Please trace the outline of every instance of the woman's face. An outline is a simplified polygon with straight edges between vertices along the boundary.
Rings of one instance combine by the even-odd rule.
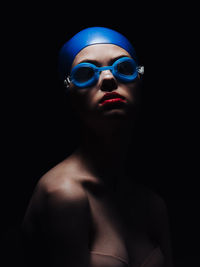
[[[90,87],[86,88],[81,88],[76,87],[73,83],[70,83],[69,89],[73,108],[74,108],[84,122],[90,123],[94,123],[98,121],[116,119],[114,120],[119,120],[123,119],[134,112],[135,108],[139,81],[139,79],[136,79],[132,82],[127,83],[123,83],[116,79],[110,70],[105,70],[100,73],[99,79],[96,84]],[[98,44],[96,45],[92,45],[85,48],[78,53],[73,62],[72,68],[78,64],[82,62],[89,62],[99,67],[107,66],[112,65],[115,61],[121,57],[131,57],[127,51],[120,47],[115,45],[109,44]],[[122,101],[109,101],[103,102],[102,98],[107,94],[115,92],[119,94]],[[112,99],[112,96],[107,97]]]

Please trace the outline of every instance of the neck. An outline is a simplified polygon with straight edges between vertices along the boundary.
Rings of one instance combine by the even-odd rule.
[[[84,165],[96,176],[106,180],[107,181],[109,176],[109,180],[115,179],[125,173],[126,169],[125,163],[129,147],[133,137],[133,127],[130,127],[130,124],[124,123],[118,127],[113,127],[109,125],[111,127],[102,127],[96,130],[96,131],[89,128],[82,129],[81,140],[80,145],[76,152],[79,157]]]

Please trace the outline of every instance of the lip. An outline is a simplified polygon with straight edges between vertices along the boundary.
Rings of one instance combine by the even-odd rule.
[[[118,93],[114,92],[110,92],[112,93],[106,93],[102,98],[99,103],[101,106],[106,104],[113,103],[125,103],[127,102],[125,98],[126,97],[124,97]]]
[[[101,103],[99,104],[101,105],[104,106],[102,105],[113,103],[126,103],[126,100],[124,100],[120,98],[116,98],[112,99],[105,100]]]

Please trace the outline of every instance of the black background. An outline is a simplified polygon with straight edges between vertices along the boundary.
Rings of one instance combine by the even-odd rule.
[[[196,241],[198,226],[197,219],[199,211],[199,193],[197,182],[199,175],[197,171],[197,109],[195,93],[196,85],[192,84],[192,75],[187,68],[193,58],[191,44],[193,37],[191,31],[187,31],[188,21],[179,8],[168,4],[146,6],[142,4],[115,3],[101,2],[88,4],[78,2],[73,5],[66,4],[49,6],[33,5],[24,6],[14,5],[5,8],[5,16],[2,22],[3,29],[1,33],[2,47],[2,61],[3,67],[1,87],[2,120],[1,120],[3,168],[1,182],[1,202],[2,244],[5,249],[6,260],[4,265],[22,264],[19,241],[19,230],[24,213],[35,185],[38,180],[43,174],[66,156],[70,150],[70,131],[69,126],[70,114],[65,114],[64,91],[58,79],[57,68],[57,60],[58,52],[63,43],[83,28],[91,26],[101,26],[110,27],[124,34],[134,45],[141,63],[145,65],[145,72],[146,80],[143,94],[142,113],[142,125],[144,143],[148,145],[144,157],[144,171],[143,182],[161,195],[166,201],[169,213],[174,257],[177,266],[190,266],[194,263],[197,249]]]

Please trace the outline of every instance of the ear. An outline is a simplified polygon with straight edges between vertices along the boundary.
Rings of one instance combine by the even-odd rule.
[[[79,103],[79,99],[77,95],[77,91],[73,88],[71,88],[71,86],[67,88],[66,87],[66,92],[68,99],[69,106],[71,111],[73,112],[75,116],[77,116],[79,112],[78,112],[80,107]]]

